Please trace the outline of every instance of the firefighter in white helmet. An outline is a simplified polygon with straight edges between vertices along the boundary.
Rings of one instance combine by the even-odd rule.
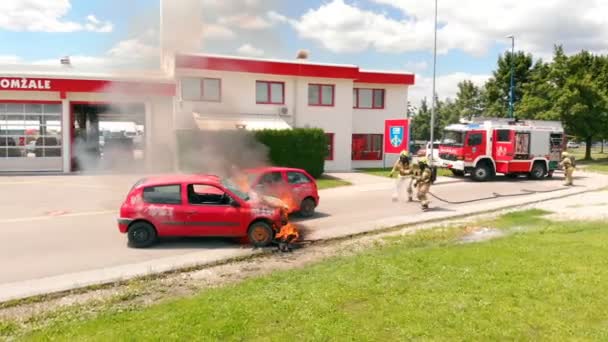
[[[403,188],[407,186],[408,201],[412,202],[412,177],[411,179],[412,172],[411,161],[410,156],[408,151],[404,150],[400,153],[399,159],[395,163],[388,177],[392,177],[396,172],[398,173],[395,185],[395,189],[392,197],[394,202],[401,199],[403,194]],[[410,178],[410,182],[411,183],[407,184],[407,178]]]
[[[417,189],[417,197],[421,204],[423,210],[425,211],[429,209],[429,201],[427,195],[430,189],[432,181],[432,171],[428,163],[427,158],[420,158],[418,161],[419,168],[420,168],[415,178],[415,185]]]

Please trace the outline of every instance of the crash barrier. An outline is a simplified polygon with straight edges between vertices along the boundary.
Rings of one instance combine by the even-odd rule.
[[[549,193],[553,192],[562,191],[569,188],[560,188],[549,190],[530,190],[524,189],[520,190],[524,193],[512,194],[501,194],[493,192],[493,196],[463,201],[450,201],[437,196],[430,192],[429,193],[431,196],[440,201],[450,204],[460,204],[471,203],[481,201],[488,200],[505,197],[514,197],[530,195],[538,193]]]

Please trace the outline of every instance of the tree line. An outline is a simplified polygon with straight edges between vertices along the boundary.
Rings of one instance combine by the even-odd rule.
[[[561,46],[555,46],[552,61],[546,62],[541,59],[535,60],[531,54],[507,52],[498,57],[497,66],[488,80],[481,88],[468,80],[460,82],[455,99],[440,100],[436,95],[436,116],[434,134],[438,139],[446,125],[458,122],[461,118],[468,119],[476,117],[507,117],[508,111],[511,70],[511,61],[514,60],[514,77],[515,81],[514,102],[514,116],[521,119],[554,120],[562,122],[569,137],[586,142],[585,159],[591,159],[591,148],[594,141],[608,138],[608,55],[596,55],[584,50],[574,55],[567,56]],[[430,140],[430,104],[425,97],[418,108],[413,108],[412,135],[415,140]]]

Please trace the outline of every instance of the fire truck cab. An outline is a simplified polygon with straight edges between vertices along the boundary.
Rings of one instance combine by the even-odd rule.
[[[445,129],[443,139],[439,148],[440,165],[449,169],[456,175],[461,176],[469,173],[475,181],[485,181],[490,179],[498,173],[513,177],[525,175],[532,179],[539,179],[552,176],[554,172],[558,167],[565,140],[564,130],[560,122],[550,121],[521,120],[507,119],[484,119],[480,118],[468,123],[448,125]]]

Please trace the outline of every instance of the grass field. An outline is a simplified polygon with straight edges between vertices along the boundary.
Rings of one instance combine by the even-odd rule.
[[[317,179],[316,178],[317,185],[319,190],[345,186],[352,185],[350,182],[340,179],[324,175]]]
[[[592,161],[583,160],[585,153],[585,147],[580,147],[582,148],[568,150],[575,156],[577,166],[582,166],[587,170],[597,172],[608,173],[608,153],[601,153],[600,148],[592,148]],[[604,152],[608,152],[608,146],[606,146]]]
[[[129,340],[239,340],[269,341],[308,340],[314,341],[341,340],[385,341],[411,339],[456,340],[608,340],[608,289],[606,261],[608,257],[608,223],[556,223],[545,220],[539,210],[510,214],[483,224],[505,232],[505,237],[489,241],[465,244],[458,242],[470,229],[459,227],[422,231],[417,234],[387,239],[387,243],[350,257],[335,258],[303,269],[277,273],[228,286],[204,291],[194,297],[169,301],[146,308],[108,310],[93,318],[80,313],[62,314],[53,322],[33,331],[26,331],[18,339],[71,341],[78,340],[116,341]],[[0,328],[0,336],[15,336],[20,330],[14,324],[4,323]]]
[[[388,177],[389,174],[392,168],[393,167],[389,168],[372,168],[358,169],[358,171],[368,174],[378,176]],[[437,174],[439,176],[452,177],[453,175],[451,171],[447,169],[441,168],[439,168]]]

